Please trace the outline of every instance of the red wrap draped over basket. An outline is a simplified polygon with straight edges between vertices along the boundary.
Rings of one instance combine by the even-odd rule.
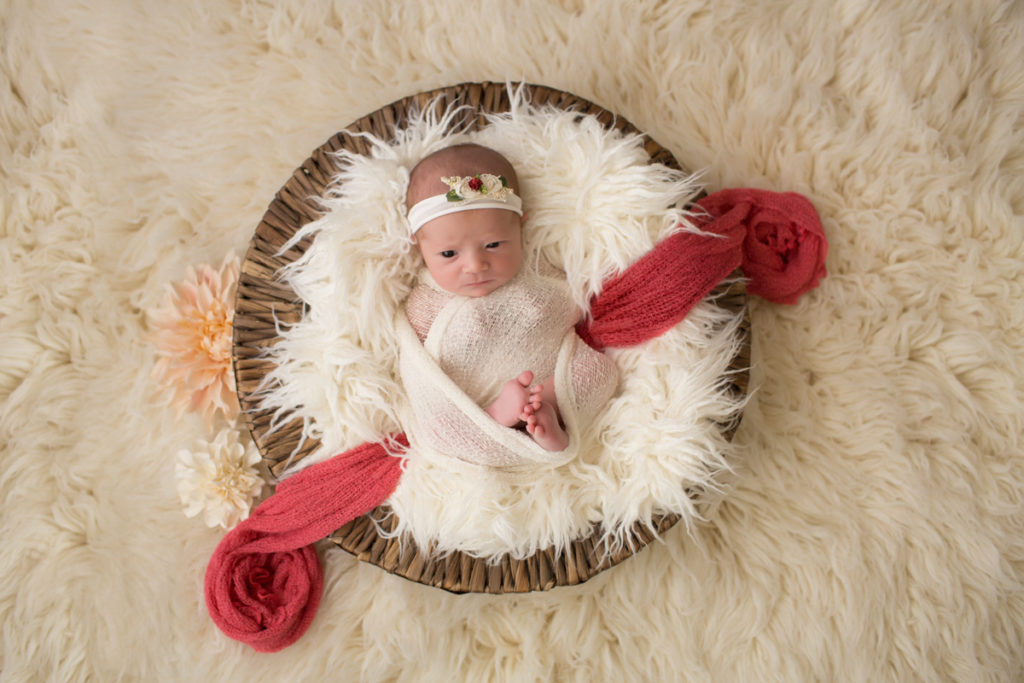
[[[656,337],[678,324],[693,307],[739,267],[749,279],[746,291],[777,303],[793,304],[824,277],[827,244],[816,210],[802,195],[738,188],[709,195],[697,203],[708,214],[697,222],[702,234],[681,231],[671,235],[626,270],[607,281],[591,306],[592,317],[580,324],[577,332],[593,348],[626,348]],[[263,652],[275,652],[295,642],[308,629],[319,604],[322,588],[322,567],[312,544],[390,497],[403,472],[400,453],[389,453],[382,444],[368,443],[312,466],[281,482],[274,494],[254,510],[251,516],[229,532],[217,547],[205,575],[205,598],[211,617],[224,633]],[[398,435],[395,443],[407,447],[404,435]]]

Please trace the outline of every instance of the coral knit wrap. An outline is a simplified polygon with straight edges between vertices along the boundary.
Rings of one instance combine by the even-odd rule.
[[[576,331],[592,348],[629,347],[659,336],[682,320],[691,308],[738,267],[749,280],[747,291],[777,303],[794,303],[825,276],[826,241],[816,210],[802,195],[746,189],[726,190],[705,197],[698,203],[707,213],[698,226],[704,233],[678,232],[667,238],[627,270],[605,282],[601,294],[592,302],[591,319],[580,324]],[[212,619],[225,634],[263,652],[275,652],[295,642],[310,625],[320,601],[323,573],[313,543],[380,504],[392,494],[401,476],[402,458],[371,442],[310,467],[282,482],[273,495],[255,509],[251,516],[228,533],[215,550],[205,576],[205,599]],[[409,445],[402,434],[395,440],[405,448]]]

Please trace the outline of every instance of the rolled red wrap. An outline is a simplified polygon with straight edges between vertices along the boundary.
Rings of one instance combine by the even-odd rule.
[[[739,267],[749,279],[747,291],[773,302],[791,304],[824,277],[827,244],[817,212],[806,198],[799,194],[735,188],[708,195],[697,203],[708,214],[695,220],[702,233],[678,232],[669,236],[624,271],[606,281],[591,306],[591,318],[580,323],[576,331],[593,348],[625,348],[655,338],[677,324],[724,279]]]
[[[779,193],[750,189],[732,189],[712,194],[700,201],[700,205],[712,215],[739,221],[745,228],[741,269],[749,280],[747,291],[774,303],[795,304],[802,294],[816,287],[826,275],[825,262],[829,248],[818,214],[808,199],[798,193]]]
[[[355,518],[371,510],[392,494],[401,476],[402,460],[378,443],[367,443],[301,471],[280,483],[275,493],[255,509],[250,517],[229,532],[214,551],[205,576],[205,599],[211,618],[225,634],[262,652],[278,651],[294,642],[307,630],[318,608],[322,590],[322,568],[313,544]],[[394,439],[403,447],[409,446],[403,434]]]

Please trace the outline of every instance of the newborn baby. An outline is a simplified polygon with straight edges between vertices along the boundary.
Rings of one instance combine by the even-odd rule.
[[[458,386],[495,421],[506,428],[522,428],[545,451],[564,451],[570,442],[562,408],[571,400],[573,411],[590,416],[613,394],[617,381],[617,368],[609,358],[585,345],[572,331],[582,314],[574,305],[563,277],[552,266],[524,267],[522,237],[524,217],[515,169],[500,153],[480,145],[464,144],[443,149],[425,158],[412,170],[406,199],[410,231],[426,266],[405,305],[405,316],[427,353]],[[565,377],[561,394],[555,376],[560,366]]]

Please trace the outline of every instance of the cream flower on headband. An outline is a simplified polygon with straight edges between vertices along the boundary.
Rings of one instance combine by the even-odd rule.
[[[505,177],[486,173],[469,176],[462,176],[442,177],[441,180],[451,188],[445,196],[449,202],[477,199],[484,197],[499,201],[505,201],[509,195],[514,194],[514,190],[509,187]]]

